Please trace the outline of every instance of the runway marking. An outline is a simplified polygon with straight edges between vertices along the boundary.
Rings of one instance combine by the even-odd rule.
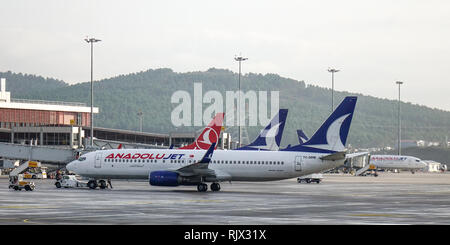
[[[44,209],[59,208],[56,206],[22,206],[16,205],[18,206],[0,206],[0,208],[11,209]]]
[[[19,219],[15,218],[0,218],[0,221],[16,221]]]
[[[164,204],[169,204],[188,203],[221,203],[228,202],[230,201],[220,200],[197,200],[191,199],[193,200],[178,200],[170,201],[148,202],[142,201],[128,202],[124,203],[124,204],[133,205],[138,205],[153,204],[157,205]],[[119,204],[122,205],[124,205],[123,204]]]
[[[360,214],[350,214],[350,216],[367,217],[388,217],[399,218],[403,218],[410,217],[409,215],[399,214],[392,214],[374,213],[364,213]]]
[[[228,201],[222,200],[184,200],[180,202],[192,202],[207,203],[211,203],[209,202],[218,203],[223,203]]]

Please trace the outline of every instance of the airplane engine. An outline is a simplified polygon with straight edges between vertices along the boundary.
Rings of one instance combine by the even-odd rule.
[[[149,181],[150,185],[159,186],[179,186],[181,181],[181,179],[178,173],[173,172],[169,171],[155,171],[150,173],[149,177]]]

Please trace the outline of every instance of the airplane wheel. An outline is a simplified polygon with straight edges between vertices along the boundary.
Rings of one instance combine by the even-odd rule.
[[[105,189],[107,187],[106,182],[105,180],[101,180],[100,179],[99,184],[100,189]]]
[[[97,187],[97,182],[94,180],[90,180],[87,185],[89,185],[87,186],[91,189],[96,189]]]
[[[208,186],[207,185],[202,183],[203,184],[198,184],[197,188],[199,192],[206,192],[208,188]]]
[[[214,191],[220,191],[221,188],[219,183],[212,183],[211,186],[211,190]]]

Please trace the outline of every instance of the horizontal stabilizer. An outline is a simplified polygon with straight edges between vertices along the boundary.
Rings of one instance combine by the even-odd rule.
[[[322,160],[329,160],[333,161],[337,160],[341,160],[346,158],[346,152],[344,151],[342,152],[338,152],[328,155],[325,156],[320,158]]]

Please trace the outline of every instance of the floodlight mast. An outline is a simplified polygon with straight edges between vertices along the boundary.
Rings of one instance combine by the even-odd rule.
[[[90,123],[91,128],[90,133],[90,146],[93,147],[93,134],[94,136],[93,129],[94,125],[93,124],[93,43],[101,41],[101,40],[93,38],[87,38],[87,36],[84,40],[91,45],[91,104]]]
[[[241,134],[240,115],[240,104],[241,80],[241,62],[246,60],[249,58],[245,58],[241,56],[237,56],[239,57],[235,57],[234,59],[239,62],[239,81],[238,100],[238,104],[237,109],[238,107],[238,126],[239,142],[238,147],[241,147],[242,144],[241,137],[242,139]]]
[[[331,108],[331,112],[333,112],[334,108],[334,73],[341,71],[333,68],[329,68],[328,71],[329,72],[332,74],[332,96],[331,101],[332,99]]]
[[[401,123],[400,116],[401,118],[400,112],[401,114],[400,106],[401,102],[400,95],[400,88],[403,83],[402,81],[396,81],[396,84],[398,84],[398,155],[401,155]]]

